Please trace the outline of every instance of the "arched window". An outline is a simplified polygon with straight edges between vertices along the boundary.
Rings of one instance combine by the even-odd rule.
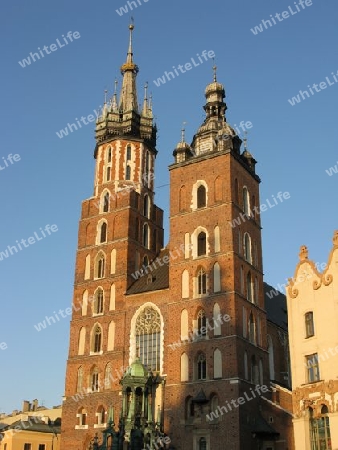
[[[210,413],[211,413],[218,410],[219,404],[218,396],[216,394],[212,394],[210,400]],[[219,421],[219,418],[214,416],[210,414],[210,416],[211,416],[209,420],[214,421],[212,422],[216,423]]]
[[[197,239],[197,256],[205,256],[206,254],[206,233],[202,231],[202,232],[199,233]]]
[[[115,305],[116,291],[115,284],[113,284],[111,285],[110,294],[110,300],[109,309],[110,311],[115,310]]]
[[[104,195],[103,200],[103,212],[109,212],[110,196],[108,192]]]
[[[149,199],[149,196],[147,195],[144,196],[143,205],[143,215],[148,218],[150,217]]]
[[[127,145],[126,158],[127,161],[130,161],[131,159],[131,146],[129,145]]]
[[[85,270],[84,279],[87,280],[90,278],[90,263],[91,257],[90,259],[90,254],[88,254],[87,256],[86,254],[85,265]]]
[[[205,437],[201,437],[199,440],[199,444],[197,445],[199,445],[198,450],[207,450],[207,444],[206,439]]]
[[[253,286],[251,272],[248,272],[246,281],[247,283],[247,300],[251,302],[254,302],[253,291]]]
[[[103,243],[107,241],[107,224],[108,223],[104,222],[100,225],[100,243]]]
[[[221,334],[221,328],[220,319],[221,315],[220,311],[220,307],[218,303],[215,303],[213,308],[213,312],[214,330],[214,336],[220,336]]]
[[[137,318],[136,323],[136,346],[139,350],[140,358],[143,364],[151,370],[156,372],[160,372],[160,359],[161,337],[161,320],[159,314],[153,307],[149,306],[144,308]]]
[[[206,273],[203,268],[201,268],[198,273],[197,278],[197,295],[202,295],[206,294],[207,290],[207,277]]]
[[[194,416],[194,405],[193,398],[190,396],[188,396],[185,401],[185,419],[188,420],[193,418]]]
[[[112,370],[111,363],[109,363],[106,365],[105,372],[105,376],[104,383],[105,389],[111,389],[112,374]]]
[[[102,278],[104,277],[105,269],[105,258],[103,254],[99,254],[96,260],[96,264],[95,271],[96,278]]]
[[[146,254],[143,258],[143,266],[144,268],[148,267],[149,263],[149,260]]]
[[[206,336],[207,332],[207,327],[206,329],[207,322],[204,310],[201,309],[198,313],[197,318],[198,335],[201,336]]]
[[[255,320],[252,312],[249,317],[249,341],[254,344],[256,344],[256,327]]]
[[[251,264],[252,262],[252,256],[251,243],[251,239],[248,233],[246,233],[244,234],[243,251],[245,260]]]
[[[243,208],[244,212],[248,217],[250,214],[250,196],[247,188],[245,187],[243,187]]]
[[[85,427],[88,428],[87,421],[87,413],[86,409],[82,407],[78,411],[77,416],[79,420],[78,421],[78,426],[85,428]]]
[[[222,354],[220,350],[219,349],[215,349],[214,354],[214,362],[213,360],[214,366],[214,378],[222,378]]]
[[[328,414],[328,408],[326,405],[322,405],[320,416],[315,417],[312,408],[309,408],[310,432],[311,450],[332,449],[331,443],[330,420]]]
[[[143,229],[143,243],[144,247],[148,249],[149,247],[149,229],[148,224],[144,224]]]
[[[221,290],[221,271],[220,266],[217,262],[214,264],[213,271],[213,279],[214,289],[214,293],[220,292]]]
[[[243,296],[244,294],[244,270],[243,266],[241,266],[240,271],[240,291]]]
[[[197,189],[197,208],[201,208],[206,207],[206,189],[204,185],[200,185]]]
[[[85,327],[81,327],[79,334],[78,349],[78,355],[83,355],[85,350],[85,343],[86,333],[86,329]]]
[[[131,180],[131,167],[128,165],[127,164],[126,171],[126,180]]]
[[[94,314],[102,314],[103,312],[104,294],[102,288],[98,288],[95,293],[95,298],[93,307],[94,311]]]
[[[206,378],[206,358],[204,353],[200,353],[198,356],[197,361],[197,379],[200,380],[205,380]]]
[[[102,348],[102,331],[100,326],[98,325],[96,325],[93,331],[92,340],[92,352],[95,353],[100,353]]]
[[[112,159],[112,152],[111,147],[108,147],[107,152],[107,163],[110,163]]]
[[[106,169],[106,180],[108,183],[111,179],[111,168],[109,165]]]
[[[220,252],[220,230],[219,226],[216,226],[214,229],[214,249],[215,253]]]
[[[108,335],[107,350],[109,351],[113,351],[115,346],[115,322],[113,321],[111,321],[108,328]]]
[[[79,368],[77,374],[77,392],[81,392],[83,389],[83,370],[82,366],[80,367]]]
[[[183,341],[188,339],[188,312],[185,308],[181,313],[181,340]]]
[[[97,367],[95,366],[94,366],[91,372],[91,388],[92,392],[96,392],[99,391],[99,372]]]
[[[185,353],[184,352],[181,356],[181,381],[189,381],[189,359],[187,354]]]
[[[186,211],[187,207],[186,209],[186,188],[185,186],[181,186],[179,193],[179,211],[181,212]]]
[[[182,285],[182,298],[189,298],[189,274],[188,270],[184,270],[182,273],[182,281],[181,279]]]
[[[106,424],[106,413],[105,409],[102,405],[100,406],[99,406],[96,413],[97,421],[97,425],[101,426],[105,426]]]
[[[116,256],[117,252],[116,249],[112,249],[111,254],[111,263],[110,272],[111,274],[115,274],[116,272]]]

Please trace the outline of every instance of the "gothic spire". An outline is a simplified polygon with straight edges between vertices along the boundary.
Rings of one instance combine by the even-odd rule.
[[[129,44],[126,62],[121,66],[121,73],[123,76],[122,88],[121,92],[119,105],[121,110],[124,112],[131,111],[138,112],[137,92],[136,85],[136,77],[139,70],[138,66],[133,62],[132,33],[133,35],[134,25],[130,23],[129,27],[130,33]]]

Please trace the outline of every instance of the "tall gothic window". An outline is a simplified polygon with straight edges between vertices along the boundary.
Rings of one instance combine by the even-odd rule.
[[[197,256],[202,256],[206,255],[206,234],[205,232],[201,232],[198,234],[197,241]]]
[[[109,204],[110,200],[109,193],[107,193],[104,195],[103,204],[103,212],[108,212],[109,210]]]
[[[100,287],[96,292],[95,297],[94,308],[94,312],[95,314],[99,314],[103,313],[103,291]]]
[[[94,330],[93,339],[93,345],[92,350],[94,353],[98,353],[101,351],[102,345],[102,331],[99,325],[97,325]]]
[[[107,224],[108,223],[104,222],[101,224],[100,231],[100,243],[103,243],[107,241]]]
[[[203,437],[202,436],[199,440],[199,445],[198,450],[207,450],[207,443],[205,438]]]
[[[131,159],[131,147],[129,144],[127,147],[126,157],[127,161],[130,161]]]
[[[332,450],[331,442],[330,427],[330,423],[328,415],[328,409],[326,405],[322,405],[321,412],[320,416],[315,418],[312,408],[309,409],[310,423],[310,432],[311,450]]]
[[[200,380],[205,380],[206,378],[206,358],[204,354],[202,353],[200,353],[197,360],[197,379]]]
[[[205,186],[201,185],[200,185],[197,190],[197,208],[202,208],[206,206],[206,191]]]
[[[81,365],[78,370],[77,377],[77,392],[81,392],[83,388],[83,369]]]
[[[96,278],[103,278],[104,276],[105,259],[103,255],[101,255],[97,261],[96,266]]]
[[[106,170],[106,180],[107,182],[111,180],[111,168],[109,165]]]
[[[99,390],[99,377],[98,368],[96,367],[93,368],[91,375],[91,388],[93,392],[95,392]]]
[[[245,186],[243,189],[243,209],[245,214],[249,216],[250,214],[250,198],[248,190]]]
[[[146,307],[139,315],[136,321],[136,348],[138,349],[140,358],[143,364],[151,370],[156,372],[160,371],[161,326],[161,321],[159,313],[153,307]]]
[[[131,167],[128,165],[127,164],[126,171],[126,180],[131,180]]]
[[[252,263],[252,254],[251,243],[251,239],[248,233],[245,233],[244,238],[244,257],[247,262]]]
[[[108,148],[107,157],[107,162],[110,163],[112,158],[112,154],[111,147]]]
[[[207,323],[205,314],[204,310],[201,309],[198,314],[197,318],[198,334],[200,336],[206,336],[206,323]]]
[[[198,295],[202,295],[206,294],[207,290],[207,279],[206,272],[201,268],[198,273],[197,280],[197,293]]]

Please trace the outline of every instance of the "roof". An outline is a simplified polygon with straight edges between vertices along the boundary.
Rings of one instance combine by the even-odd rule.
[[[127,295],[136,294],[146,292],[154,291],[169,288],[169,250],[165,248],[161,250],[157,257],[152,261],[149,264],[144,270],[137,271],[133,274],[135,279],[137,278],[127,291]]]
[[[272,436],[279,436],[280,434],[275,429],[270,426],[262,416],[259,415],[255,417],[255,423],[253,427],[252,428],[252,433],[255,433],[259,435]]]
[[[286,296],[279,291],[268,284],[264,282],[264,287],[265,307],[267,314],[267,319],[287,331],[288,327],[287,311]]]
[[[35,416],[30,416],[26,421],[20,420],[15,422],[10,425],[7,425],[7,429],[12,429],[36,432],[48,433],[61,434],[61,427],[46,423],[40,419]]]

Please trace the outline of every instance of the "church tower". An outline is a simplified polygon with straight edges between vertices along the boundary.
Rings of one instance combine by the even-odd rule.
[[[169,330],[171,343],[183,342],[179,345],[169,346],[168,357],[167,407],[169,419],[175,422],[175,403],[174,398],[178,398],[183,410],[180,415],[181,422],[172,427],[181,436],[176,436],[182,443],[181,448],[199,449],[246,449],[257,448],[251,436],[258,407],[256,385],[268,385],[266,351],[266,315],[264,307],[260,218],[254,207],[259,204],[259,178],[254,170],[256,162],[248,150],[240,153],[241,140],[226,120],[225,89],[217,80],[215,67],[214,81],[206,87],[205,120],[193,138],[191,145],[185,142],[184,131],[181,140],[174,151],[175,162],[170,166],[170,248],[175,248],[185,243],[185,253],[170,261],[170,287],[172,300],[170,317],[176,317],[175,323]],[[230,402],[244,396],[243,404],[236,407]],[[217,416],[211,416],[214,410]]]
[[[274,434],[260,417],[260,397],[268,390],[267,325],[264,303],[260,217],[258,213],[260,180],[255,170],[256,161],[246,147],[241,151],[242,141],[226,120],[225,89],[217,80],[215,67],[214,81],[206,87],[205,119],[189,145],[186,141],[184,129],[174,152],[174,162],[170,166],[170,236],[168,245],[163,249],[163,211],[154,204],[154,167],[156,155],[156,128],[146,85],[143,105],[138,105],[136,83],[138,68],[133,59],[133,25],[129,25],[130,39],[126,62],[121,67],[123,82],[118,99],[116,83],[113,98],[105,103],[95,129],[96,145],[94,154],[96,165],[93,197],[83,202],[80,222],[75,274],[74,309],[71,323],[62,424],[61,450],[90,450],[97,441],[96,432],[104,431],[104,436],[115,436],[118,432],[111,429],[112,422],[120,417],[119,450],[141,450],[139,446],[147,443],[147,450],[156,450],[154,438],[166,440],[167,450],[253,450],[258,448],[257,436]]]
[[[72,319],[71,323],[69,355],[67,365],[65,396],[63,406],[62,448],[66,450],[87,448],[94,432],[104,428],[108,421],[108,409],[114,407],[117,411],[120,404],[120,379],[129,366],[129,330],[126,324],[126,304],[124,295],[129,287],[135,280],[135,272],[154,258],[163,246],[163,211],[154,204],[154,170],[156,154],[156,128],[153,117],[151,99],[148,98],[146,85],[143,105],[139,106],[137,99],[136,78],[139,70],[133,59],[132,39],[134,26],[129,25],[130,39],[126,62],[121,67],[123,82],[118,100],[116,83],[114,95],[109,102],[105,101],[101,114],[97,119],[95,132],[96,144],[94,155],[96,162],[94,188],[94,195],[83,202],[78,237]]]

